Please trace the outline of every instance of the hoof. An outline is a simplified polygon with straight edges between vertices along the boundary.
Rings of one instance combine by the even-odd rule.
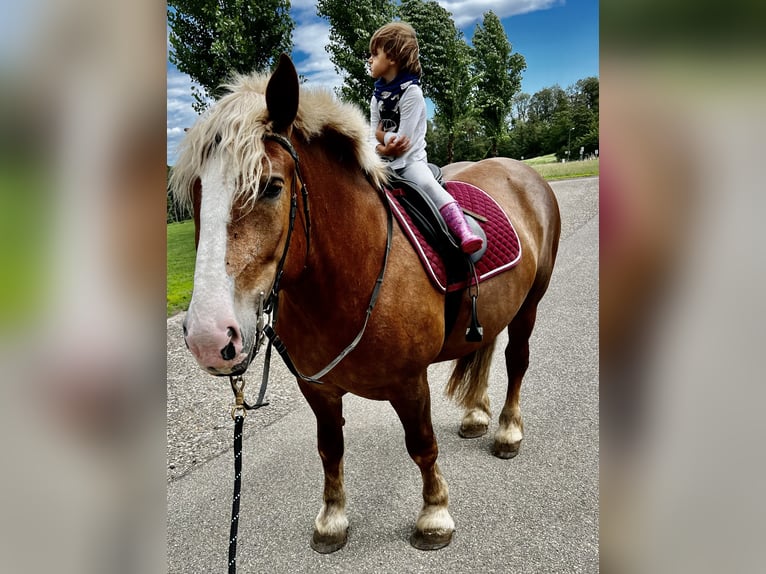
[[[450,544],[454,531],[452,530],[445,532],[441,531],[423,532],[415,530],[410,538],[411,545],[417,549],[422,550],[437,550],[445,547]]]
[[[510,459],[515,457],[519,452],[521,441],[511,444],[495,442],[493,448],[493,455],[499,458],[504,459]]]
[[[347,543],[348,537],[348,528],[339,536],[321,535],[315,530],[312,537],[311,544],[311,548],[315,551],[322,554],[329,554],[341,549]]]
[[[461,425],[459,431],[459,435],[463,438],[478,438],[483,436],[487,433],[488,429],[488,425],[484,424],[469,424],[467,425]]]

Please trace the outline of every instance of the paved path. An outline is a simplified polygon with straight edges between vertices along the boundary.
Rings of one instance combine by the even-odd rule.
[[[420,474],[405,451],[402,428],[390,405],[347,395],[344,401],[346,449],[345,465],[350,537],[345,549],[330,555],[318,555],[308,547],[314,519],[321,503],[322,472],[315,442],[315,420],[277,356],[272,363],[271,406],[247,416],[238,563],[240,573],[348,572],[353,573],[465,572],[560,573],[598,572],[598,178],[587,178],[553,183],[562,210],[563,228],[558,261],[548,293],[541,304],[531,344],[531,364],[522,387],[521,403],[526,435],[518,458],[502,461],[489,454],[496,418],[487,436],[467,441],[457,436],[461,412],[442,395],[450,363],[431,366],[433,421],[440,449],[439,462],[449,487],[456,532],[451,546],[437,552],[420,552],[407,542],[422,500]],[[168,525],[168,573],[225,573],[232,487],[233,464],[230,443],[233,423],[226,412],[232,397],[227,382],[197,372],[179,339],[179,317],[168,319],[169,418]],[[490,398],[494,409],[503,402],[506,387],[501,338],[491,373]],[[185,447],[172,445],[175,436]]]

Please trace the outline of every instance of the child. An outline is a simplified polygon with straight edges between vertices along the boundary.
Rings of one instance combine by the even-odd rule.
[[[414,29],[408,24],[401,22],[393,22],[378,29],[371,38],[369,63],[371,76],[377,79],[371,102],[370,121],[377,152],[390,162],[390,167],[422,188],[439,210],[448,226],[460,243],[461,250],[468,255],[477,251],[482,247],[482,239],[473,233],[466,222],[462,210],[450,194],[436,181],[427,164],[426,143],[426,105],[420,85],[421,69],[419,59],[419,48]]]

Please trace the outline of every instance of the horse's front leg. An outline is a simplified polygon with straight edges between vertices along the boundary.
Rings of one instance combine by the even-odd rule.
[[[344,437],[343,438],[342,396],[345,392],[326,386],[318,387],[312,384],[299,381],[301,389],[316,417],[317,425],[318,450],[324,469],[324,481],[323,504],[315,520],[315,527],[310,546],[319,553],[329,553],[337,551],[346,544],[348,536],[348,521],[345,509],[346,502],[343,473]]]
[[[408,452],[421,471],[423,483],[423,497],[424,503],[417,520],[415,530],[410,539],[411,545],[422,550],[435,550],[447,546],[451,541],[454,530],[454,522],[448,510],[448,486],[437,465],[438,448],[432,425],[430,405],[430,393],[425,373],[417,384],[417,394],[405,397],[393,399],[391,403],[403,424]]]

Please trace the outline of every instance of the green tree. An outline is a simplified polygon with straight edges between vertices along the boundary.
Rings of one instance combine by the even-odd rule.
[[[166,197],[166,219],[167,223],[184,221],[193,217],[189,210],[174,199],[170,184],[170,179],[173,167],[169,166],[166,166],[167,170]]]
[[[574,86],[569,88],[570,95],[573,105],[584,108],[593,113],[597,116],[599,112],[599,79],[596,77],[587,77],[576,82]]]
[[[557,85],[541,89],[530,97],[528,106],[527,135],[534,137],[532,141],[528,140],[528,145],[534,150],[535,155],[553,153],[562,158],[566,157],[567,146],[571,141],[570,128],[574,127],[568,98],[566,92]]]
[[[289,14],[290,0],[261,0],[254,2],[247,0],[169,0],[167,10],[170,43],[172,47],[169,59],[180,71],[187,74],[203,88],[192,87],[195,111],[200,112],[207,107],[210,99],[216,99],[222,95],[220,86],[234,73],[246,73],[270,67],[282,52],[292,52],[292,34],[295,24]]]
[[[470,73],[471,50],[465,41],[462,31],[456,28],[450,13],[433,0],[404,0],[400,7],[400,15],[403,20],[411,24],[416,31],[420,50],[420,59],[423,70],[422,85],[424,93],[434,103],[435,113],[439,120],[439,128],[446,137],[445,146],[445,162],[449,163],[453,161],[455,134],[458,122],[470,112],[470,100],[473,83]]]
[[[479,119],[477,115],[473,114],[464,118],[459,122],[458,129],[458,134],[460,134],[456,139],[456,161],[477,161],[486,158],[490,148],[490,144]]]
[[[529,120],[533,122],[549,125],[553,122],[554,117],[568,97],[559,85],[553,86],[544,88],[532,95],[529,102],[528,109]]]
[[[522,98],[523,94],[514,99],[513,128],[511,132],[510,148],[517,157],[530,157],[555,153],[559,159],[579,159],[579,150],[582,146],[584,155],[593,154],[598,147],[598,136],[599,82],[597,77],[589,77],[580,80],[565,90],[557,85],[544,88],[527,98]]]
[[[529,108],[531,96],[524,92],[514,95],[512,103],[512,110],[515,110],[514,119],[519,122],[527,122],[529,115]]]
[[[447,130],[442,127],[440,118],[436,115],[430,123],[426,136],[428,143],[428,161],[442,166],[457,161],[476,161],[486,157],[489,149],[489,144],[475,115],[466,115],[458,121],[454,133],[454,138],[451,138]],[[450,139],[454,147],[452,159],[447,159],[447,146]]]
[[[498,142],[507,129],[506,120],[510,113],[514,95],[521,89],[521,73],[527,68],[525,58],[520,54],[514,53],[499,19],[492,11],[484,14],[483,22],[476,26],[473,37],[474,52],[473,67],[477,81],[476,100],[479,118],[491,145],[490,155],[496,156],[498,151]]]
[[[360,0],[353,2],[346,0],[318,0],[317,5],[317,16],[327,19],[330,25],[330,41],[326,48],[337,73],[345,78],[344,84],[340,87],[337,94],[341,99],[355,104],[364,110],[368,110],[373,88],[373,80],[369,75],[367,64],[370,37],[379,27],[393,20],[396,13],[396,7],[392,0]]]
[[[592,154],[598,149],[599,141],[598,135],[599,127],[599,80],[595,77],[588,77],[578,81],[567,90],[572,110],[572,117],[574,129],[573,134],[574,143],[572,147],[574,157],[579,159],[579,149],[583,148],[583,155]]]

